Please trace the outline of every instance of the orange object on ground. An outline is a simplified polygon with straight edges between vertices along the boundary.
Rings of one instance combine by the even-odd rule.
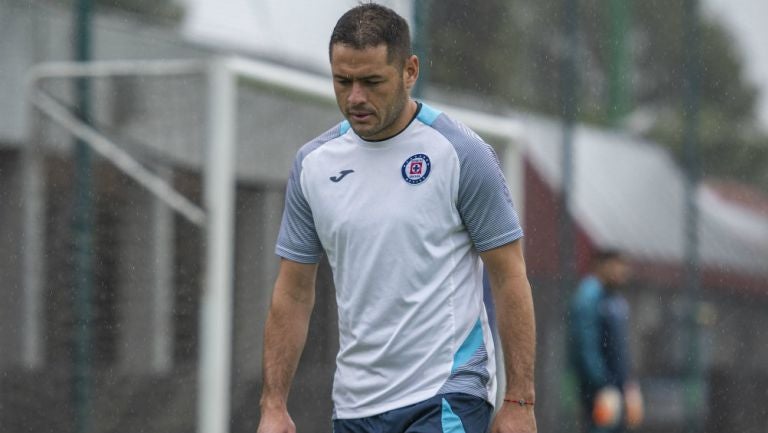
[[[609,428],[617,426],[621,418],[623,402],[622,393],[615,387],[609,386],[601,389],[598,393],[595,399],[593,409],[593,421],[596,426]]]

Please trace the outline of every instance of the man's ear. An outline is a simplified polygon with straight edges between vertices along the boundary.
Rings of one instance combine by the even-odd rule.
[[[418,78],[419,72],[419,60],[416,55],[412,55],[406,59],[403,69],[403,77],[406,89],[411,90],[415,84]]]

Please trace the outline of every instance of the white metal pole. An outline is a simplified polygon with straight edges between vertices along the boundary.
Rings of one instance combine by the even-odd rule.
[[[22,362],[25,367],[33,369],[41,367],[43,363],[43,337],[44,327],[43,304],[43,284],[45,273],[45,258],[43,251],[45,240],[44,224],[45,206],[45,193],[43,161],[40,147],[35,143],[37,135],[29,132],[23,153],[22,194],[24,218],[22,232],[22,271],[23,297]],[[32,117],[31,109],[28,116]]]
[[[22,261],[23,313],[21,361],[24,366],[32,369],[42,367],[44,355],[43,337],[44,325],[43,302],[43,291],[46,261],[43,252],[45,241],[45,228],[44,219],[46,206],[45,195],[45,176],[43,152],[39,143],[39,136],[36,132],[39,125],[35,125],[35,111],[30,99],[36,83],[29,80],[26,84],[25,98],[26,112],[24,129],[26,133],[22,161],[22,200],[23,204],[22,251]]]
[[[510,134],[504,148],[504,156],[501,162],[503,166],[503,170],[514,204],[519,216],[521,225],[524,226],[525,210],[525,171],[523,141],[524,139],[518,134],[514,135]]]
[[[229,71],[226,59],[214,59],[211,63],[208,74],[208,134],[206,164],[204,178],[204,200],[208,215],[206,237],[206,274],[201,303],[199,384],[198,393],[198,433],[227,433],[229,428],[232,335],[233,257],[234,194],[235,184],[234,170],[236,77]]]
[[[205,215],[195,204],[172,188],[166,181],[146,168],[123,149],[92,127],[81,121],[71,114],[68,109],[51,97],[40,91],[35,91],[29,98],[34,106],[57,123],[65,128],[74,136],[82,140],[101,156],[109,161],[131,178],[154,194],[195,225],[202,226],[205,220]]]
[[[176,252],[173,243],[175,231],[174,215],[172,209],[162,200],[155,195],[152,199],[153,253],[153,283],[152,304],[151,308],[154,333],[152,340],[152,354],[151,369],[153,373],[162,374],[169,372],[173,365],[173,336],[174,332],[173,313],[173,271]],[[173,169],[159,165],[157,169],[159,176],[171,184],[173,176]]]

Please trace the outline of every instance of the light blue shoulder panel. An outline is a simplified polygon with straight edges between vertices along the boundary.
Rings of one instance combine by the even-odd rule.
[[[439,117],[442,112],[422,102],[421,108],[417,116],[417,119],[427,125],[432,126],[435,120]]]

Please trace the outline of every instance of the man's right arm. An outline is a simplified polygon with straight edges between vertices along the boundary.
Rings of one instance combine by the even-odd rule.
[[[265,327],[263,365],[263,389],[260,403],[261,409],[261,417],[258,433],[295,433],[295,427],[287,411],[287,400],[292,381],[306,340],[310,318],[315,298],[315,280],[318,264],[305,264],[283,259],[274,288],[271,305]]]

